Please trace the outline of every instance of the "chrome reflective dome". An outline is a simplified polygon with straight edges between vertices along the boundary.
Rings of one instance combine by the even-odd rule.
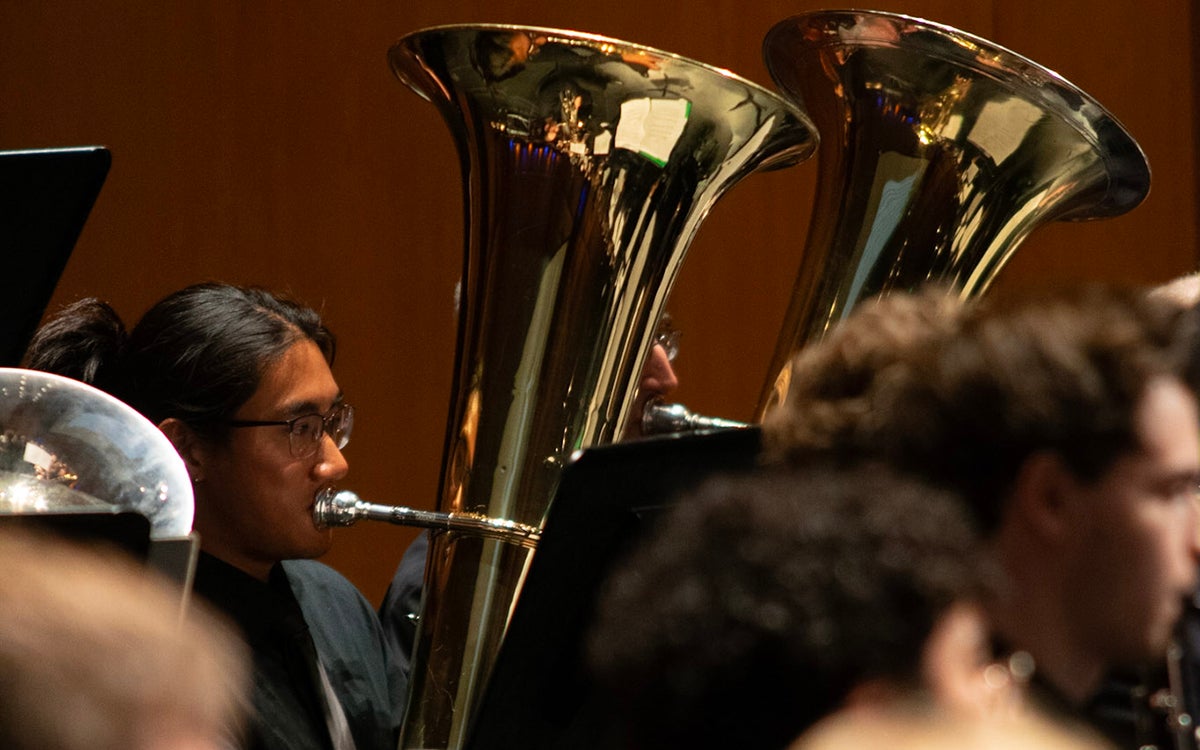
[[[44,372],[0,367],[0,514],[16,514],[112,511],[134,511],[149,519],[152,539],[184,536],[191,530],[194,506],[192,489],[184,463],[162,431],[134,409],[102,391],[78,381]]]

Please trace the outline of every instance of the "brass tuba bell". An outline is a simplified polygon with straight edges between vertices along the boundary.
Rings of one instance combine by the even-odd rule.
[[[785,97],[803,106],[820,132],[819,173],[813,217],[794,291],[759,405],[759,418],[787,396],[790,357],[805,343],[818,338],[861,300],[891,290],[907,290],[933,279],[956,288],[964,298],[984,291],[1020,243],[1042,222],[1112,217],[1136,207],[1149,191],[1149,165],[1136,142],[1099,103],[1052,71],[991,42],[950,27],[902,15],[865,11],[803,13],[776,24],[764,39],[763,54],[772,77]]]
[[[464,177],[466,237],[454,387],[441,479],[439,512],[500,519],[525,527],[541,528],[564,463],[579,448],[611,441],[620,434],[637,390],[637,376],[674,278],[690,242],[714,201],[739,179],[755,170],[794,165],[815,151],[815,132],[803,113],[776,95],[730,73],[657,50],[577,32],[507,26],[445,26],[412,33],[389,50],[390,65],[401,80],[439,108],[456,141]],[[432,536],[402,748],[460,747],[496,655],[531,555],[530,544],[449,529]]]

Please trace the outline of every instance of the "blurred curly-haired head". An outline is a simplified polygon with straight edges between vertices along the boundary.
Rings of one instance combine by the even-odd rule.
[[[957,499],[871,466],[851,472],[829,469],[768,473],[712,481],[681,501],[608,582],[588,646],[590,665],[623,710],[635,747],[743,748],[751,735],[757,748],[783,748],[816,720],[834,710],[854,686],[874,677],[911,685],[919,679],[921,649],[938,619],[953,603],[983,596],[986,578],[973,551],[975,540]]]
[[[869,439],[869,424],[879,418],[879,397],[890,382],[909,378],[915,353],[956,329],[964,304],[945,289],[932,286],[918,293],[896,293],[867,300],[823,339],[800,350],[791,364],[788,391],[782,404],[768,413],[763,424],[764,459],[768,462],[801,465],[816,457],[852,463],[873,452]]]
[[[1196,330],[1194,319],[1168,300],[1151,297],[1142,290],[1091,286],[1049,295],[1010,297],[984,301],[966,311],[959,329],[923,352],[914,364],[911,377],[893,384],[879,404],[886,417],[872,425],[870,438],[891,465],[962,493],[983,533],[991,533],[999,526],[1011,487],[1023,464],[1036,453],[1054,453],[1082,482],[1097,482],[1120,457],[1138,449],[1141,439],[1136,419],[1151,384],[1162,378],[1177,379],[1196,391],[1187,365]]]
[[[832,331],[828,338],[803,350],[794,361],[788,399],[764,420],[764,458],[769,462],[799,466],[817,458],[844,462],[876,460],[962,495],[980,531],[988,535],[997,529],[1011,485],[1023,462],[1038,452],[1054,452],[1083,481],[1096,481],[1119,456],[1139,446],[1135,417],[1149,384],[1159,377],[1180,378],[1194,391],[1198,373],[1188,368],[1189,354],[1196,345],[1196,318],[1165,298],[1140,291],[1092,285],[1048,294],[1011,295],[963,305],[928,294],[893,295],[861,308]]]

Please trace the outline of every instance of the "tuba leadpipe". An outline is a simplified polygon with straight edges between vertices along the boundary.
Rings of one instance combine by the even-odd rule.
[[[1150,171],[1139,145],[1097,101],[1055,73],[994,43],[953,28],[904,15],[865,11],[828,11],[796,15],[773,26],[762,43],[768,71],[783,95],[804,108],[817,125],[821,138],[813,216],[789,307],[759,403],[759,418],[786,397],[792,355],[807,342],[818,339],[861,300],[893,290],[909,290],[932,280],[953,288],[964,298],[984,292],[1017,247],[1038,225],[1055,220],[1080,220],[1116,216],[1136,207],[1149,191]]]
[[[392,69],[405,84],[438,107],[455,140],[464,179],[465,249],[454,382],[437,512],[478,515],[541,529],[563,466],[576,450],[616,439],[630,415],[642,362],[687,247],[715,200],[740,179],[756,170],[794,165],[815,151],[815,134],[805,115],[782,98],[738,76],[675,55],[603,37],[567,31],[509,26],[443,26],[412,33],[389,50]],[[495,658],[533,552],[527,545],[450,530],[432,534],[401,748],[461,748]]]
[[[505,541],[534,548],[542,535],[540,528],[475,514],[449,513],[421,510],[405,506],[374,504],[363,501],[352,491],[327,488],[316,495],[313,512],[314,523],[320,528],[350,526],[361,520],[371,520],[406,526],[452,531]]]

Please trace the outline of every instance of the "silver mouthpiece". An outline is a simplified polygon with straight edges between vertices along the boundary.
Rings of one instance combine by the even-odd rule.
[[[709,417],[693,413],[682,404],[666,404],[659,402],[651,402],[644,410],[642,420],[642,430],[644,435],[656,435],[706,430],[741,429],[751,426],[746,423],[714,417]]]

